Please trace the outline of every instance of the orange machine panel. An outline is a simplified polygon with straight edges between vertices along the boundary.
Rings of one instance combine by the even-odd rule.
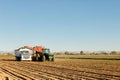
[[[37,46],[33,47],[33,50],[38,52],[42,52],[42,48],[43,50],[42,46]]]

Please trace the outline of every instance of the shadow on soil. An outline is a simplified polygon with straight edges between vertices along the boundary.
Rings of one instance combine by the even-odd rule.
[[[120,58],[78,58],[80,59],[84,59],[97,60],[120,60]]]
[[[61,57],[56,57],[59,59],[82,59],[95,60],[120,60],[120,58],[80,58],[68,57],[69,58]]]
[[[0,59],[0,61],[17,61],[14,59]]]
[[[0,61],[12,61],[13,63],[13,61],[17,62],[21,62],[22,61],[17,61],[14,59],[0,59]],[[44,62],[42,61],[32,61],[35,62]],[[28,61],[30,60],[26,60],[24,61]]]

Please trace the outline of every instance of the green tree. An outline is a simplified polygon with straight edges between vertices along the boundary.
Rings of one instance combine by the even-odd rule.
[[[84,55],[84,52],[82,51],[80,51],[80,55]]]
[[[112,55],[116,55],[118,53],[115,51],[111,51],[110,55],[111,54]]]
[[[69,55],[69,52],[67,51],[66,50],[64,54],[66,55]]]

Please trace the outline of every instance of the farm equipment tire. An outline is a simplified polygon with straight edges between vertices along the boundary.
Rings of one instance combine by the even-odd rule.
[[[21,61],[21,57],[16,57],[16,61]]]
[[[55,59],[54,54],[52,60],[54,63]]]

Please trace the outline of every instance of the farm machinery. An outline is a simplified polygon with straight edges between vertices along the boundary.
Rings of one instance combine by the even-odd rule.
[[[43,61],[43,62],[47,60],[48,61],[54,61],[54,56],[50,51],[50,49],[42,47],[43,46],[37,46],[33,47],[27,46],[23,46],[25,47],[22,47],[18,49],[15,50],[15,55],[16,61],[26,60],[35,61]]]

